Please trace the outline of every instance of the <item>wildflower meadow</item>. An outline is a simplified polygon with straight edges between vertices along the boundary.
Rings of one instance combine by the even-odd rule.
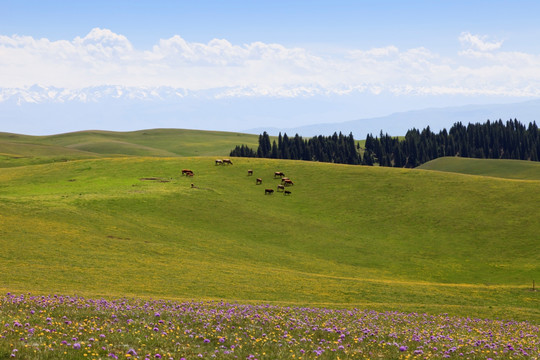
[[[125,299],[109,300],[57,295],[8,294],[0,297],[0,358],[45,359],[253,359],[538,359],[540,355],[540,326],[534,323],[499,320],[493,320],[413,313],[381,312],[358,309],[342,309],[287,307],[264,304],[256,305],[216,302],[178,302],[166,300]]]

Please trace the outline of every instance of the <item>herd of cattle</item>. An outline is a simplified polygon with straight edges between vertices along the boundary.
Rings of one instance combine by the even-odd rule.
[[[293,181],[287,177],[285,175],[282,171],[276,171],[274,174],[274,179],[279,178],[281,179],[281,184],[277,185],[277,192],[282,192],[286,195],[290,195],[292,191],[284,189],[286,187],[294,185]],[[229,159],[215,159],[215,165],[233,165],[232,161]],[[194,177],[194,172],[189,169],[183,169],[181,173],[183,176],[190,177]],[[267,195],[271,195],[274,193],[274,189],[270,188],[266,188],[264,194]],[[262,178],[256,178],[255,184],[258,185],[262,184]],[[248,172],[248,176],[253,176],[253,170],[249,168]],[[194,184],[191,184],[192,187],[195,187]]]
[[[281,184],[277,185],[277,189],[278,193],[280,191],[284,193],[284,195],[290,195],[292,191],[284,189],[287,186],[291,186],[295,184],[287,177],[286,178],[284,173],[280,171],[276,171],[274,174],[274,178],[281,178]],[[274,193],[274,190],[270,188],[266,188],[265,191],[265,195],[270,195]],[[262,184],[262,178],[257,178],[256,181],[256,185],[258,185]],[[254,175],[252,170],[248,170],[248,176]]]

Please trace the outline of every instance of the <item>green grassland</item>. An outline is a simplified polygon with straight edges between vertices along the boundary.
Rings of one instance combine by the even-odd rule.
[[[213,156],[169,157],[115,156],[1,168],[0,178],[0,288],[11,291],[117,297],[126,296],[180,299],[217,299],[317,306],[354,307],[521,319],[540,322],[540,294],[531,290],[533,280],[540,281],[540,224],[538,218],[540,199],[540,181],[527,181],[442,172],[279,160],[234,158],[232,166],[215,166]],[[246,144],[241,135],[229,134],[228,140],[211,142],[203,137],[190,140],[191,154],[215,151],[237,138]],[[264,195],[264,188],[276,188],[280,181],[272,176],[279,169],[294,181],[290,197],[282,194]],[[91,144],[87,133],[72,149],[94,153],[99,145]],[[74,144],[57,135],[45,145],[69,147]],[[182,143],[172,142],[160,150],[182,155]],[[181,175],[180,170],[188,167],[196,173],[192,179]],[[156,148],[151,142],[130,141],[143,147]],[[257,177],[263,178],[263,185],[254,185]],[[247,176],[247,169],[254,169],[254,177]],[[145,138],[142,131],[135,137]]]
[[[426,163],[418,167],[418,169],[432,170],[457,173],[497,177],[510,179],[533,180],[540,180],[540,162],[513,160],[480,159],[453,157],[441,157]]]
[[[5,133],[0,133],[0,167],[10,167],[15,166],[108,156],[154,156],[163,157],[186,156],[227,156],[236,145],[243,144],[256,148],[258,143],[258,136],[249,134],[176,129],[154,129],[129,132],[94,131],[85,131],[47,136],[34,136]]]

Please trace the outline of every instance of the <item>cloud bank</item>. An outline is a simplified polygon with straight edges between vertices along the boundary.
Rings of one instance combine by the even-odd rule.
[[[400,49],[394,46],[319,54],[309,49],[286,47],[282,45],[257,42],[246,44],[233,44],[224,39],[214,39],[206,43],[189,42],[178,35],[160,40],[150,49],[135,49],[127,37],[106,29],[94,28],[86,36],[68,40],[53,41],[18,35],[0,35],[0,88],[28,88],[35,84],[66,89],[78,89],[107,85],[117,85],[136,88],[168,87],[176,89],[183,89],[184,93],[226,89],[215,94],[219,97],[270,96],[287,97],[308,96],[312,94],[345,94],[356,92],[426,95],[491,95],[521,97],[540,96],[540,55],[521,52],[504,52],[503,41],[488,41],[487,37],[464,32],[455,40],[462,45],[453,56],[443,56],[425,48]]]

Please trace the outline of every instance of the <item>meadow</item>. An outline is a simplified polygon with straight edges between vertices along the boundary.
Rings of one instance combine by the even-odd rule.
[[[0,167],[7,167],[64,161],[88,158],[99,158],[105,156],[201,156],[226,156],[238,144],[244,144],[256,148],[258,141],[258,136],[249,134],[178,129],[151,129],[129,132],[119,132],[92,130],[45,136],[35,136],[6,133],[0,133]]]
[[[0,358],[47,359],[246,359],[411,359],[536,359],[540,354],[539,326],[524,322],[473,319],[448,316],[353,309],[339,310],[323,308],[307,308],[266,305],[245,305],[223,302],[176,302],[172,301],[121,299],[114,301],[57,295],[45,296],[7,295],[0,298],[0,305],[3,311],[0,320]]]
[[[215,336],[202,356],[276,358],[276,351],[260,347],[262,330],[268,335],[278,326],[290,325],[283,313],[293,312],[295,320],[316,313],[320,328],[353,310],[353,318],[376,317],[380,335],[373,344],[348,342],[355,351],[337,353],[339,344],[320,344],[320,337],[311,339],[318,347],[286,347],[297,357],[314,358],[319,345],[327,358],[403,358],[420,355],[417,343],[411,343],[406,327],[391,331],[412,321],[435,327],[424,330],[431,336],[451,324],[472,322],[469,335],[443,334],[461,343],[448,342],[448,347],[429,345],[430,355],[443,357],[449,348],[463,346],[464,358],[520,358],[521,351],[504,352],[504,342],[516,348],[516,337],[501,337],[492,349],[477,352],[469,342],[497,329],[512,335],[520,331],[529,332],[527,356],[538,356],[539,291],[532,291],[532,283],[540,278],[538,205],[540,201],[538,168],[534,163],[520,179],[449,172],[443,165],[434,171],[357,166],[284,160],[232,158],[234,165],[215,165],[216,156],[142,156],[124,153],[116,146],[114,155],[79,149],[67,156],[71,145],[84,143],[68,135],[61,143],[25,145],[24,141],[0,141],[4,156],[0,161],[0,291],[16,294],[2,297],[0,321],[5,330],[0,340],[1,356],[12,356],[12,347],[29,356],[36,346],[44,359],[42,342],[75,356],[104,357],[111,351],[126,358],[128,343],[143,359],[146,354],[197,357],[199,353],[181,351],[170,344],[150,345],[141,334],[125,342],[116,339],[94,355],[87,352],[88,339],[69,335],[77,329],[56,330],[70,336],[62,339],[44,331],[40,340],[9,340],[35,323],[50,330],[39,316],[49,313],[56,321],[64,316],[79,327],[96,320],[95,329],[102,328],[112,314],[94,305],[101,301],[117,305],[127,298],[121,313],[141,324],[135,331],[148,331],[155,314],[143,312],[144,304],[183,307],[191,304],[205,313],[236,311],[267,311],[277,318],[257,327],[259,335],[248,332],[253,344],[244,343],[246,353],[226,354]],[[280,180],[272,175],[279,169],[294,181],[289,197],[280,192],[265,196],[264,188],[277,189]],[[174,336],[184,337],[186,318],[168,308],[167,316],[177,317]],[[239,327],[255,329],[237,318],[226,339]],[[166,149],[171,140],[156,141],[153,148]],[[346,323],[344,327],[362,337],[355,324]],[[182,346],[207,345],[183,338]],[[194,177],[181,176],[181,169],[193,169]],[[198,335],[203,334],[207,321],[199,321]],[[142,344],[160,349],[139,352]],[[187,146],[193,151],[204,137]],[[62,353],[51,351],[51,358],[61,358]],[[71,299],[56,305],[55,298]],[[254,185],[257,177],[264,179],[262,185]],[[25,314],[27,305],[35,314]],[[16,320],[22,327],[12,327]],[[325,341],[339,341],[329,336]]]
[[[509,180],[413,170],[260,159],[234,159],[234,166],[215,166],[213,158],[154,158],[130,157],[71,161],[2,169],[0,177],[2,260],[0,264],[3,289],[12,290],[107,296],[157,296],[174,298],[218,299],[277,302],[300,304],[372,306],[376,308],[440,311],[539,319],[538,292],[531,292],[532,281],[538,277],[538,182]],[[279,169],[293,179],[292,196],[264,195],[264,187],[276,188],[279,182],[272,174]],[[182,168],[190,168],[196,173],[192,179],[180,175]],[[263,185],[255,186],[255,177],[263,177]],[[256,172],[253,177],[247,176],[248,167]],[[153,177],[163,180],[139,180]]]
[[[460,158],[456,157],[443,157],[431,161],[418,167],[418,169],[441,171],[473,175],[499,177],[509,179],[526,180],[540,180],[540,162],[524,161],[526,160],[486,159]]]

